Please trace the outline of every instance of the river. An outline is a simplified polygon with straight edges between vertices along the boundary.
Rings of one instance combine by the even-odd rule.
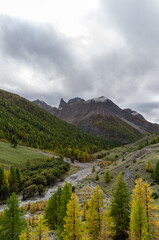
[[[22,199],[22,195],[19,195],[20,206],[24,205],[30,202],[31,203],[38,202],[42,200],[48,200],[57,189],[59,186],[63,186],[65,182],[66,181],[72,184],[72,186],[77,186],[77,184],[83,180],[91,173],[93,165],[95,165],[97,171],[99,170],[99,166],[97,166],[97,161],[95,161],[87,163],[83,163],[76,161],[75,160],[74,165],[75,165],[79,167],[79,168],[76,173],[73,173],[73,174],[66,177],[64,181],[60,182],[56,182],[54,186],[48,188],[44,196],[38,197],[40,196],[36,196],[30,199],[28,199],[24,201]],[[5,204],[1,204],[0,207],[0,211],[2,211],[6,206]],[[64,161],[70,162],[69,161],[69,160],[65,158]]]

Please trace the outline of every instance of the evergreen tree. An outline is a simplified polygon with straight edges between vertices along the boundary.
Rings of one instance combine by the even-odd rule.
[[[150,173],[154,172],[153,171],[150,161],[148,160],[147,164],[146,165],[146,171]]]
[[[80,217],[80,213],[78,203],[78,199],[76,195],[74,194],[72,194],[71,198],[68,204],[67,205],[67,209],[65,218],[64,233],[64,239],[67,240],[81,240],[82,238],[82,225]]]
[[[3,190],[4,176],[4,171],[2,167],[0,165],[0,200],[2,198],[3,194]]]
[[[96,170],[95,169],[95,166],[93,164],[92,172],[93,174]]]
[[[62,231],[63,231],[64,226],[65,222],[64,218],[65,218],[66,215],[67,205],[70,199],[72,194],[72,190],[71,185],[67,182],[66,182],[63,188],[61,196],[61,204],[59,216],[59,230]]]
[[[16,168],[16,173],[15,171],[16,177],[16,181],[18,190],[20,190],[22,182],[22,177],[21,170],[18,168]]]
[[[131,205],[130,224],[130,239],[133,240],[149,240],[148,231],[148,226],[146,213],[145,208],[145,200],[144,196],[145,192],[144,191],[144,187],[143,182],[141,178],[140,178],[135,181],[135,184],[136,182],[135,188],[133,191]]]
[[[111,177],[108,170],[107,170],[104,177],[106,183],[110,182],[111,178]]]
[[[9,180],[10,192],[13,193],[11,192],[16,192],[17,193],[18,192],[16,178],[16,174],[15,169],[11,166],[9,174]]]
[[[48,224],[50,228],[54,230],[57,229],[58,222],[57,218],[58,220],[58,211],[59,211],[57,202],[58,202],[57,194],[57,190],[48,201],[46,208],[45,207],[44,217],[47,221]]]
[[[153,175],[154,180],[158,183],[159,183],[159,161],[156,162],[158,163],[156,163]]]
[[[112,194],[113,194],[110,204],[109,214],[112,220],[112,227],[111,227],[113,239],[119,240],[119,239],[123,240],[127,238],[127,232],[129,225],[129,214],[130,216],[129,208],[129,204],[130,196],[127,185],[123,178],[122,173],[120,173],[117,178],[115,184]]]
[[[0,167],[0,199],[6,199],[9,194],[9,186],[8,181],[7,172],[3,170],[4,169]]]
[[[98,182],[99,178],[98,172],[95,178],[96,182],[97,180]]]
[[[16,148],[18,143],[18,141],[15,135],[13,135],[11,139],[11,146],[12,144],[14,148]]]
[[[4,216],[2,220],[2,227],[0,233],[0,239],[3,240],[18,240],[21,233],[24,228],[25,228],[26,224],[26,220],[24,219],[24,215],[22,211],[20,210],[19,205],[19,201],[15,193],[14,192],[10,198],[9,198],[7,202],[7,206],[4,211]]]
[[[0,165],[0,187],[3,183],[4,179],[4,171],[2,167]]]
[[[89,202],[89,208],[87,214],[87,227],[89,235],[91,240],[95,240],[98,239],[101,231],[101,228],[103,219],[103,215],[104,199],[104,195],[102,190],[98,185],[95,189]]]

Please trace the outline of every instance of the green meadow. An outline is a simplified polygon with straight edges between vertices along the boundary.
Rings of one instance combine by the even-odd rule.
[[[10,166],[19,167],[25,167],[29,162],[29,164],[33,164],[37,162],[42,161],[47,158],[46,157],[46,156],[33,150],[19,145],[15,148],[12,147],[11,144],[4,142],[0,141],[0,165],[4,166],[5,168],[9,168]]]

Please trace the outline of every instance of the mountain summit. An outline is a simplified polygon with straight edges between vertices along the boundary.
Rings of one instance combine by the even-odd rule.
[[[156,125],[151,123],[144,119],[142,115],[130,109],[122,109],[114,103],[109,99],[103,96],[99,97],[90,99],[89,100],[85,100],[77,97],[69,100],[67,104],[62,98],[60,103],[59,108],[53,108],[49,111],[48,108],[43,108],[50,112],[54,115],[62,119],[67,122],[77,126],[87,132],[97,136],[103,137],[107,137],[115,139],[123,143],[128,143],[132,141],[136,140],[142,136],[143,134],[147,134],[152,133],[159,131],[159,127]],[[45,105],[37,104],[42,107]]]

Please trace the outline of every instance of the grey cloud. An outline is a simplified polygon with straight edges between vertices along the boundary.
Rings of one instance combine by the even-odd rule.
[[[9,62],[14,61],[17,66],[14,70],[18,71],[20,67],[21,68],[27,67],[31,71],[33,71],[36,78],[41,77],[46,83],[46,87],[51,81],[55,84],[52,86],[60,84],[62,89],[57,92],[54,91],[54,87],[51,88],[46,95],[51,95],[51,91],[52,89],[52,94],[68,96],[73,92],[73,94],[79,93],[80,94],[86,90],[84,89],[92,89],[89,81],[87,80],[91,78],[86,65],[74,54],[71,42],[63,35],[56,31],[50,26],[46,24],[36,24],[22,20],[2,15],[0,17],[0,50],[3,56],[3,60],[7,58]],[[34,95],[37,92],[32,89],[32,94],[24,94],[28,96]],[[19,78],[19,86],[24,84]],[[37,81],[34,78],[33,81]],[[45,90],[44,93],[45,96]]]
[[[101,8],[90,17],[95,21],[104,35],[108,29],[112,29],[120,35],[124,42],[123,46],[116,45],[110,50],[105,41],[101,41],[102,34],[98,37],[95,27],[90,29],[90,38],[93,43],[91,48],[85,50],[80,43],[80,36],[77,43],[77,39],[69,38],[57,31],[51,26],[47,24],[37,24],[7,16],[1,15],[0,18],[0,86],[2,88],[14,91],[32,100],[39,98],[46,101],[52,105],[58,105],[61,97],[67,99],[77,96],[87,99],[92,97],[105,95],[123,108],[130,107],[142,114],[150,120],[159,121],[157,102],[153,103],[153,98],[158,96],[159,79],[159,52],[158,48],[159,36],[159,5],[156,0],[148,1],[150,0],[110,0],[99,0]],[[27,69],[31,74],[31,82],[29,82],[20,71]],[[84,54],[80,56],[80,52],[84,52]],[[91,22],[90,18],[88,26]]]

